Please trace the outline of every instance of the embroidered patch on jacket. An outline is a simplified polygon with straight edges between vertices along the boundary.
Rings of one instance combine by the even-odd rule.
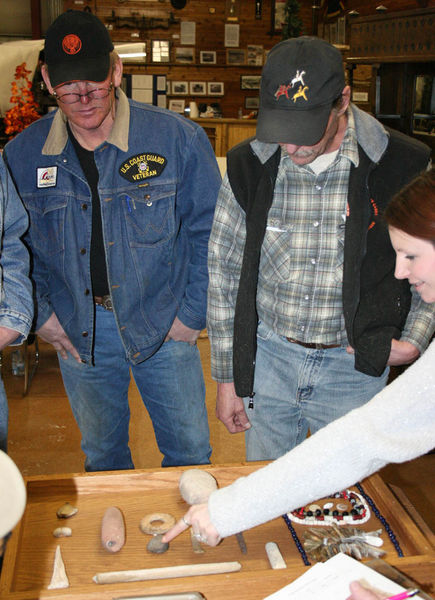
[[[120,175],[130,182],[139,182],[147,178],[159,176],[163,171],[167,163],[167,159],[161,155],[150,152],[146,152],[144,153],[135,155],[129,158],[120,166],[119,171]]]
[[[301,98],[308,102],[307,94],[309,88],[304,81],[304,75],[307,73],[303,70],[297,70],[295,75],[289,84],[281,84],[278,88],[274,95],[277,101],[283,95],[290,100],[289,93],[293,93],[292,94],[291,98],[295,104],[298,98]]]
[[[47,167],[37,168],[37,187],[40,188],[52,187],[56,186],[57,180],[57,166],[53,166],[51,167]]]

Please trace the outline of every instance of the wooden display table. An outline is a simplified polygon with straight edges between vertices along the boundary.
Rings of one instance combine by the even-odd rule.
[[[178,490],[178,479],[184,468],[34,477],[26,479],[28,499],[25,515],[15,529],[7,545],[0,583],[0,599],[5,600],[53,599],[98,600],[143,597],[149,594],[184,592],[200,592],[207,600],[238,599],[261,599],[284,586],[303,573],[306,568],[283,519],[279,518],[244,533],[248,554],[242,554],[235,536],[228,537],[216,548],[205,546],[205,554],[195,554],[192,549],[189,532],[185,532],[173,541],[165,554],[149,554],[145,549],[150,537],[139,531],[139,522],[146,513],[169,512],[179,519],[188,509]],[[405,556],[399,558],[387,535],[383,533],[386,561],[414,579],[426,592],[433,593],[435,589],[435,552],[430,543],[379,477],[375,475],[363,481],[364,490],[374,501],[396,535]],[[228,561],[240,561],[241,571],[228,574],[103,585],[94,583],[92,577],[99,572]],[[122,510],[126,525],[126,544],[118,554],[111,554],[102,548],[100,541],[101,518],[108,506],[117,506]],[[221,488],[240,476],[247,475],[263,463],[203,467],[215,476]],[[51,578],[56,545],[60,545],[70,585],[68,589],[46,590]],[[287,569],[271,570],[264,548],[267,541],[276,541],[287,564]],[[57,518],[56,511],[67,500],[78,508],[78,513],[66,521]],[[56,539],[51,532],[60,525],[66,525],[72,528],[72,537]],[[370,531],[382,527],[373,514],[370,520],[360,527]],[[300,536],[304,526],[294,526]]]

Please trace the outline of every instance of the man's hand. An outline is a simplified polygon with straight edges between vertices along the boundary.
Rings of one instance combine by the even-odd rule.
[[[189,343],[191,345],[195,345],[197,339],[200,333],[200,330],[195,330],[188,327],[182,323],[178,317],[175,317],[174,321],[164,341],[171,339],[175,341],[180,341]]]
[[[36,333],[45,341],[53,345],[53,346],[65,361],[68,357],[67,353],[69,352],[77,362],[81,363],[81,359],[79,354],[69,339],[54,312],[45,323],[40,328]]]
[[[10,329],[6,327],[0,327],[0,350],[2,350],[16,340],[20,334],[20,333],[15,330]]]
[[[419,356],[419,350],[412,344],[410,342],[393,339],[392,344],[390,355],[387,364],[391,366],[397,366],[409,364],[415,361]]]
[[[229,383],[218,383],[217,386],[216,413],[217,418],[225,425],[230,433],[236,433],[245,431],[251,427],[248,417],[245,410],[242,398],[237,396],[235,391],[234,382]]]
[[[355,581],[350,583],[350,587],[351,595],[346,600],[381,600],[387,597],[386,595],[375,593],[365,588]]]
[[[211,546],[216,546],[221,540],[219,534],[211,522],[207,503],[192,506],[183,518],[176,523],[169,531],[165,533],[162,539],[164,543],[171,541],[191,525],[194,534],[201,538],[201,541]]]
[[[418,358],[420,354],[418,350],[414,345],[409,342],[393,339],[392,342],[391,349],[387,365],[392,366],[397,366],[409,364],[413,362]],[[346,351],[350,354],[354,354],[355,352],[351,346],[347,346]]]

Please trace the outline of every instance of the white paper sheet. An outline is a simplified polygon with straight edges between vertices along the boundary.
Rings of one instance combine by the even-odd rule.
[[[196,22],[186,21],[181,21],[180,26],[180,43],[183,45],[195,45],[196,41]]]
[[[320,600],[345,600],[350,596],[349,584],[353,581],[357,581],[367,588],[388,595],[394,595],[406,590],[402,587],[358,561],[343,553],[340,553],[323,563],[317,563],[297,579],[280,590],[268,596],[263,600]],[[416,599],[421,597],[415,595]]]

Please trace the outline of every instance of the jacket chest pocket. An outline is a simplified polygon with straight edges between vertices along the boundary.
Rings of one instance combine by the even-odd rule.
[[[151,247],[163,244],[173,236],[175,229],[175,207],[176,185],[150,185],[150,186],[125,193],[121,193],[119,197],[122,202],[128,236],[131,246],[138,247],[138,246]]]
[[[64,250],[65,245],[64,238],[64,229],[67,206],[67,198],[60,196],[37,198],[33,195],[30,200],[23,197],[24,203],[29,213],[30,227],[29,232],[33,247],[43,253],[47,256],[56,254]]]

